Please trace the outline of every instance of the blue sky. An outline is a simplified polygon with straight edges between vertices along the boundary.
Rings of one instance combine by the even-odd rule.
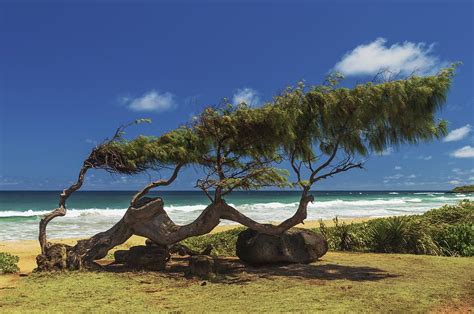
[[[462,61],[444,109],[439,116],[449,121],[450,134],[447,139],[427,144],[395,148],[382,156],[370,156],[365,170],[356,170],[322,182],[315,189],[332,190],[360,189],[365,190],[449,189],[456,185],[474,183],[474,120],[473,5],[471,1],[403,2],[269,2],[182,2],[163,2],[82,4],[78,2],[62,3],[0,3],[0,190],[53,190],[63,188],[75,179],[83,159],[94,145],[113,133],[118,125],[143,117],[152,118],[153,124],[137,126],[127,132],[130,137],[141,133],[158,135],[183,123],[205,106],[218,103],[224,96],[236,102],[243,100],[258,104],[268,100],[287,86],[303,79],[310,84],[319,84],[329,71],[336,69],[345,73],[347,85],[370,80],[381,67],[408,73],[415,69],[421,74],[428,74],[453,61]],[[150,181],[150,176],[127,177],[112,176],[95,170],[86,182],[85,189],[119,190],[135,189]],[[198,175],[193,168],[185,170],[171,189],[191,190]]]

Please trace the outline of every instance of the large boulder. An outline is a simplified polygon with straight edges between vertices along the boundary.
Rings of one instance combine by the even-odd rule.
[[[271,235],[263,234],[251,229],[247,229],[239,234],[236,246],[236,252],[238,257],[243,261],[250,264],[266,264],[289,263],[310,263],[315,261],[327,253],[328,247],[327,241],[322,235],[309,230],[297,228],[293,228],[279,235]]]

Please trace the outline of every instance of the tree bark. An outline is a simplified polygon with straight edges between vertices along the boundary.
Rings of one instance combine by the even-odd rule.
[[[54,250],[49,253],[47,248],[37,259],[40,270],[48,270],[63,265],[69,269],[96,268],[95,261],[105,257],[110,249],[125,242],[133,235],[143,236],[160,245],[168,247],[190,237],[209,233],[219,224],[221,219],[228,219],[239,223],[259,232],[272,235],[279,234],[304,221],[307,215],[307,205],[314,198],[304,192],[297,210],[293,216],[278,225],[262,224],[249,218],[222,200],[211,203],[193,222],[185,225],[177,225],[173,222],[164,209],[164,201],[160,198],[141,197],[134,206],[130,206],[122,219],[107,231],[99,233],[88,239],[79,241],[74,247],[66,247],[66,256],[56,254]],[[66,261],[58,261],[58,258]]]
[[[50,213],[44,216],[41,220],[39,226],[39,240],[42,254],[45,254],[48,247],[52,245],[47,241],[47,237],[46,228],[49,222],[53,219],[57,217],[66,215],[66,201],[69,196],[76,191],[81,187],[84,181],[86,172],[91,168],[88,164],[84,163],[83,167],[81,169],[76,182],[67,189],[63,190],[60,196],[59,207],[54,210]]]

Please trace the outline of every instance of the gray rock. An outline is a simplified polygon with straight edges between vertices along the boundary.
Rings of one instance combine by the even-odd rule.
[[[250,229],[245,230],[239,234],[236,246],[236,252],[238,257],[243,261],[250,264],[266,264],[289,263],[310,263],[315,261],[327,253],[328,247],[327,240],[320,234],[305,229],[293,228],[279,235],[272,235],[262,234]]]

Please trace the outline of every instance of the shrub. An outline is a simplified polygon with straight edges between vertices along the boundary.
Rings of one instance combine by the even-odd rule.
[[[434,236],[435,240],[442,250],[445,255],[456,256],[474,256],[474,224],[464,224],[452,225],[437,231]]]
[[[365,230],[366,224],[354,224],[352,223],[348,225],[344,222],[340,223],[337,217],[333,220],[335,225],[332,227],[327,227],[321,219],[320,224],[319,230],[323,236],[327,239],[330,250],[355,251],[353,250],[365,250],[366,244],[367,239]],[[314,229],[313,231],[318,232],[318,229]]]
[[[422,219],[426,219],[429,223],[436,224],[450,224],[463,223],[463,222],[472,224],[474,221],[474,202],[467,200],[461,200],[458,204],[454,205],[445,205],[437,209],[433,209],[427,212],[421,216]]]
[[[370,232],[370,236],[371,242],[370,249],[375,252],[394,253],[409,253],[420,254],[441,255],[441,250],[432,238],[429,231],[429,226],[421,220],[409,216],[407,217],[391,217],[372,221],[368,223]]]
[[[19,271],[19,266],[18,268],[17,264],[19,261],[19,257],[5,252],[0,252],[0,273],[14,273]]]
[[[238,234],[246,228],[240,227],[226,231],[213,234],[209,234],[195,237],[188,238],[180,242],[185,245],[191,249],[198,251],[203,251],[208,245],[212,245],[213,249],[211,254],[214,255],[236,256],[236,245]]]

